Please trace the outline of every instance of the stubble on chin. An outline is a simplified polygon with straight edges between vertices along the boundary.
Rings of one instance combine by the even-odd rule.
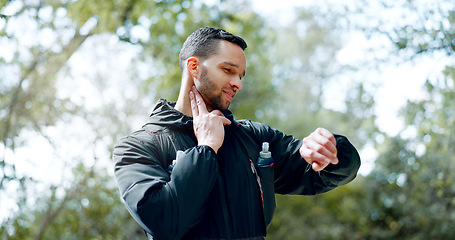
[[[230,104],[230,102],[223,104],[223,94],[222,90],[218,90],[216,85],[207,75],[207,69],[203,68],[201,73],[200,80],[200,85],[198,90],[205,100],[207,105],[211,106],[213,110],[218,110],[223,111],[227,110]],[[221,91],[218,94],[217,91]]]

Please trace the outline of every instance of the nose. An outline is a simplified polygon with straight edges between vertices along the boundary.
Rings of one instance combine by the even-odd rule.
[[[230,85],[231,87],[235,89],[240,90],[243,88],[242,82],[240,76],[237,76],[232,79],[231,78]]]

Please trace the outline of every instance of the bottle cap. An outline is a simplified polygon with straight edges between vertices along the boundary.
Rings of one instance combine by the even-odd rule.
[[[263,158],[270,158],[271,156],[271,152],[269,150],[269,143],[267,142],[263,142],[262,145],[262,151],[260,153],[260,157]]]

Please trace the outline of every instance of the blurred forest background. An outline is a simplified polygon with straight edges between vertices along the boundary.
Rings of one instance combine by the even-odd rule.
[[[455,236],[455,61],[455,2],[451,0],[429,1],[420,0],[334,1],[317,1],[294,8],[291,13],[275,18],[262,14],[249,1],[153,0],[0,0],[0,239],[146,239],[142,232],[121,203],[113,174],[112,149],[117,139],[141,127],[158,98],[176,100],[179,88],[178,52],[187,35],[201,26],[221,27],[243,37],[250,44],[246,52],[248,64],[243,89],[230,108],[238,119],[246,118],[262,122],[301,138],[320,126],[345,135],[361,150],[365,170],[350,184],[319,196],[278,196],[278,208],[267,239],[449,239]],[[379,90],[388,77],[382,74],[390,68],[400,69],[406,66],[409,71],[397,77],[392,86],[404,95],[414,91],[415,96],[400,107],[396,117],[400,122],[381,120],[377,106],[391,94]],[[424,76],[422,82],[412,79],[419,67],[436,62],[446,63]],[[382,126],[393,123],[394,133],[386,132]],[[268,4],[266,0],[254,4]]]

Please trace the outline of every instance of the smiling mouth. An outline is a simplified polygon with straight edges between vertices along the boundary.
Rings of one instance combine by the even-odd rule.
[[[229,101],[232,101],[233,97],[234,99],[235,93],[236,92],[225,91],[223,91],[227,97]]]

